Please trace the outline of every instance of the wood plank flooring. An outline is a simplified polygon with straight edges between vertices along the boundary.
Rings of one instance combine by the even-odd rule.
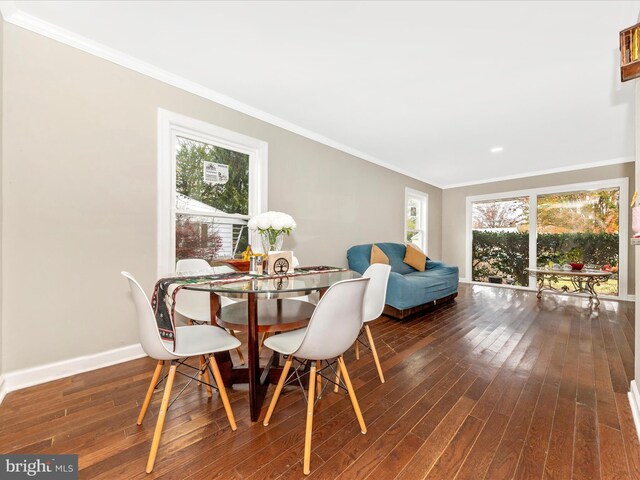
[[[533,293],[508,289],[463,285],[456,301],[420,317],[399,321],[384,317],[371,325],[387,383],[380,384],[371,354],[362,348],[359,362],[351,351],[345,357],[369,432],[362,436],[347,395],[326,390],[315,411],[310,479],[593,479],[640,479],[640,448],[626,394],[633,375],[634,339],[634,303],[605,301],[593,312],[581,298],[547,295],[539,302]],[[230,430],[218,394],[208,400],[205,389],[191,384],[169,410],[154,472],[148,476],[144,470],[162,393],[157,392],[142,427],[134,424],[156,362],[141,359],[8,394],[0,408],[0,453],[78,453],[81,479],[170,479],[301,479],[306,405],[299,389],[286,388],[268,427],[250,423],[246,388],[228,390],[238,426],[236,433]],[[178,378],[173,391],[177,393],[186,380]]]

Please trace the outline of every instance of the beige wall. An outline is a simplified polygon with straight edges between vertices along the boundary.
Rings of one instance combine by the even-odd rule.
[[[293,248],[303,263],[346,265],[345,252],[350,245],[375,241],[402,241],[404,190],[406,186],[429,193],[429,254],[440,258],[441,190],[307,139],[20,28],[5,23],[5,46],[4,245],[4,329],[5,367],[7,371],[104,351],[138,342],[133,311],[120,270],[130,270],[149,291],[156,279],[156,169],[157,111],[159,107],[218,125],[269,142],[269,208],[291,213],[300,228],[284,245]]]
[[[444,190],[442,199],[443,207],[442,216],[447,221],[443,222],[442,236],[443,240],[442,255],[443,260],[459,266],[461,279],[470,277],[470,273],[466,271],[465,259],[466,217],[466,197],[471,196],[514,191],[527,189],[626,177],[629,178],[629,190],[631,196],[635,189],[635,166],[633,162],[623,164],[572,171],[483,184]],[[635,290],[635,250],[630,246],[628,265],[628,293],[633,294]]]

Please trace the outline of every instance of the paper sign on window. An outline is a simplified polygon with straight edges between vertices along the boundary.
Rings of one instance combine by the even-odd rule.
[[[228,165],[217,163],[212,162],[204,161],[204,183],[212,185],[216,185],[218,184],[223,185],[227,183],[229,179]]]

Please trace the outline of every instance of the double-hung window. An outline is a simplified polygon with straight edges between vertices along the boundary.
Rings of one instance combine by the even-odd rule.
[[[405,239],[406,243],[410,243],[416,246],[426,253],[427,250],[427,243],[428,225],[427,221],[428,205],[428,195],[424,193],[407,187],[405,191]]]
[[[159,275],[165,275],[175,270],[175,261],[186,258],[201,258],[211,263],[218,259],[231,258],[245,249],[252,240],[247,224],[250,217],[266,209],[267,146],[265,142],[203,122],[163,110],[159,110],[159,201],[158,220],[159,230],[158,269]]]

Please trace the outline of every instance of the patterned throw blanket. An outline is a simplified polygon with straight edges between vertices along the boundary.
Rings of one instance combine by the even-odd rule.
[[[326,266],[315,266],[311,267],[297,267],[293,274],[281,275],[251,275],[245,272],[236,272],[204,275],[198,276],[179,276],[163,278],[156,283],[152,296],[151,305],[154,312],[159,332],[163,340],[174,342],[175,349],[175,322],[174,318],[176,301],[176,296],[180,290],[187,286],[203,284],[220,285],[227,283],[245,281],[253,279],[266,279],[288,277],[313,274],[344,271],[348,269]]]

